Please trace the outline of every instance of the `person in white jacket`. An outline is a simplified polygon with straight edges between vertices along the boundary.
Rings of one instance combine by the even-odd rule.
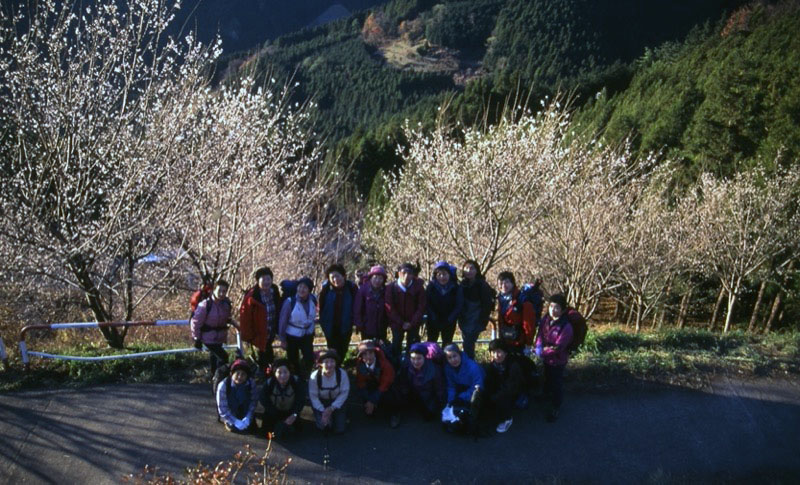
[[[346,372],[338,366],[339,360],[338,354],[335,350],[329,349],[320,354],[318,361],[320,367],[313,372],[309,380],[309,395],[317,427],[322,430],[331,429],[336,434],[344,433],[346,425],[346,414],[344,406],[349,394],[350,386],[349,380]]]

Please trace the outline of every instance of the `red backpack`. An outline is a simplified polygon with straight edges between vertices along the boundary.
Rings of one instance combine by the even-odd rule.
[[[201,288],[195,291],[192,295],[190,299],[190,319],[192,318],[197,307],[199,303],[207,299],[211,298],[213,291],[213,286],[209,284],[204,284]]]

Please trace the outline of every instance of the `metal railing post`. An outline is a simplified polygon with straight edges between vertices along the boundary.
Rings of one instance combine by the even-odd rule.
[[[9,368],[8,357],[7,352],[1,336],[0,338],[0,361],[2,361],[3,366],[4,370],[8,370]]]

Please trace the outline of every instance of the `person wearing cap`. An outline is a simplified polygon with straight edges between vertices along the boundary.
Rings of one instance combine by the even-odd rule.
[[[385,305],[387,316],[389,320],[392,334],[392,353],[395,359],[399,358],[403,349],[403,338],[408,346],[420,340],[419,330],[426,307],[426,297],[423,285],[423,281],[416,276],[417,271],[411,263],[404,263],[398,268],[397,279],[387,286],[385,292]]]
[[[525,380],[523,368],[518,359],[522,358],[508,352],[507,344],[501,339],[495,339],[490,342],[489,347],[491,361],[483,365],[486,377],[485,382],[486,389],[484,402],[487,415],[493,417],[497,425],[496,430],[499,434],[506,432],[513,422],[512,412],[519,401],[521,407],[527,403],[527,397],[523,394],[525,390]]]
[[[484,391],[484,372],[480,366],[461,351],[457,344],[448,344],[444,350],[447,361],[444,372],[447,386],[447,405],[452,407],[459,406],[469,409],[470,424],[473,429],[470,431],[477,431],[477,421],[480,414],[482,395]]]
[[[517,286],[513,273],[505,271],[498,274],[498,336],[507,344],[509,352],[522,354],[527,346],[531,346],[536,330],[535,308],[530,301],[520,302],[520,291]]]
[[[308,390],[306,382],[301,378],[291,373],[291,365],[287,359],[278,359],[271,366],[271,376],[267,379],[261,392],[260,401],[264,409],[262,424],[262,432],[273,433],[274,439],[279,439],[299,430],[301,422],[298,418],[304,406]]]
[[[235,325],[231,320],[231,301],[226,297],[230,285],[227,281],[219,279],[215,284],[211,297],[201,301],[197,306],[190,319],[190,326],[196,349],[201,350],[204,344],[209,352],[210,375],[213,376],[220,365],[227,364],[228,360],[228,355],[224,348],[227,338],[229,325]]]
[[[568,308],[566,297],[562,294],[554,294],[550,298],[547,314],[542,319],[535,344],[535,353],[542,359],[544,366],[544,388],[545,394],[550,396],[551,406],[547,416],[548,422],[553,422],[558,419],[563,399],[563,374],[569,358],[568,348],[573,338],[573,329],[567,315]]]
[[[403,363],[398,372],[393,389],[395,393],[397,402],[397,409],[418,411],[427,422],[437,418],[445,404],[446,398],[446,388],[442,366],[428,358],[429,348],[421,343],[411,344],[409,352],[409,358]],[[399,425],[399,413],[396,420]]]
[[[475,359],[475,345],[481,333],[487,328],[490,316],[495,304],[495,292],[486,281],[480,270],[478,263],[473,260],[466,260],[462,265],[462,277],[460,283],[463,299],[462,311],[459,317],[459,327],[461,331],[463,342],[463,350],[470,358]]]
[[[216,392],[216,396],[218,415],[228,431],[237,432],[247,432],[256,426],[253,418],[255,409],[258,402],[258,393],[255,380],[251,378],[251,369],[245,360],[237,358],[231,366],[229,375],[219,383]]]
[[[376,265],[371,267],[367,275],[367,281],[359,287],[354,304],[354,324],[362,339],[378,339],[382,341],[387,341],[387,334],[388,320],[384,303],[387,273],[383,266]]]
[[[286,349],[287,358],[300,375],[307,376],[314,363],[313,343],[316,315],[316,297],[311,293],[314,287],[312,280],[306,276],[297,281],[295,294],[284,299],[279,320],[279,337],[281,341],[281,346]],[[299,357],[302,352],[302,363]]]
[[[326,270],[327,279],[323,284],[319,294],[318,305],[320,326],[326,338],[328,348],[334,349],[342,358],[346,356],[351,339],[353,324],[353,306],[358,287],[351,281],[345,279],[346,272],[341,264],[332,264]]]
[[[365,415],[370,416],[375,416],[378,410],[385,411],[392,417],[390,424],[396,428],[397,423],[394,417],[396,415],[393,396],[389,391],[391,386],[395,379],[395,370],[380,348],[371,339],[360,343],[358,347],[358,357],[356,367],[356,389],[363,402]]]
[[[346,427],[346,414],[344,406],[349,394],[350,386],[347,373],[339,367],[339,355],[334,349],[328,349],[320,354],[318,361],[320,366],[311,375],[308,386],[309,396],[315,419],[316,426],[321,430],[331,429],[336,434],[342,434]]]
[[[428,341],[437,342],[441,334],[442,346],[446,346],[452,342],[456,327],[457,320],[461,312],[463,304],[463,294],[461,288],[458,284],[455,267],[444,261],[440,261],[434,264],[432,277],[426,288],[427,334]]]
[[[242,340],[249,343],[256,349],[258,366],[263,370],[267,368],[274,358],[272,344],[278,334],[278,324],[281,300],[278,288],[273,282],[273,273],[269,267],[262,267],[254,271],[255,285],[247,291],[240,306],[239,313],[239,322]]]

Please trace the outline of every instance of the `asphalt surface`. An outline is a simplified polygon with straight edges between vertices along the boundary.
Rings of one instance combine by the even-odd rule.
[[[761,380],[747,382],[721,378],[706,392],[676,388],[618,393],[567,393],[560,421],[549,425],[538,406],[518,412],[508,433],[476,439],[445,434],[439,426],[408,415],[398,429],[390,429],[386,420],[364,418],[357,403],[349,404],[351,422],[347,434],[328,439],[330,467],[324,468],[325,439],[309,421],[301,434],[273,447],[272,459],[277,462],[292,458],[287,477],[297,483],[464,483],[533,482],[559,483],[704,482],[800,482],[800,382]],[[141,472],[146,463],[180,475],[184,468],[200,461],[210,465],[229,458],[247,442],[262,454],[267,442],[257,437],[228,433],[216,419],[209,385],[142,385],[108,386],[73,390],[57,389],[18,392],[0,395],[0,483],[118,483],[128,474]]]

